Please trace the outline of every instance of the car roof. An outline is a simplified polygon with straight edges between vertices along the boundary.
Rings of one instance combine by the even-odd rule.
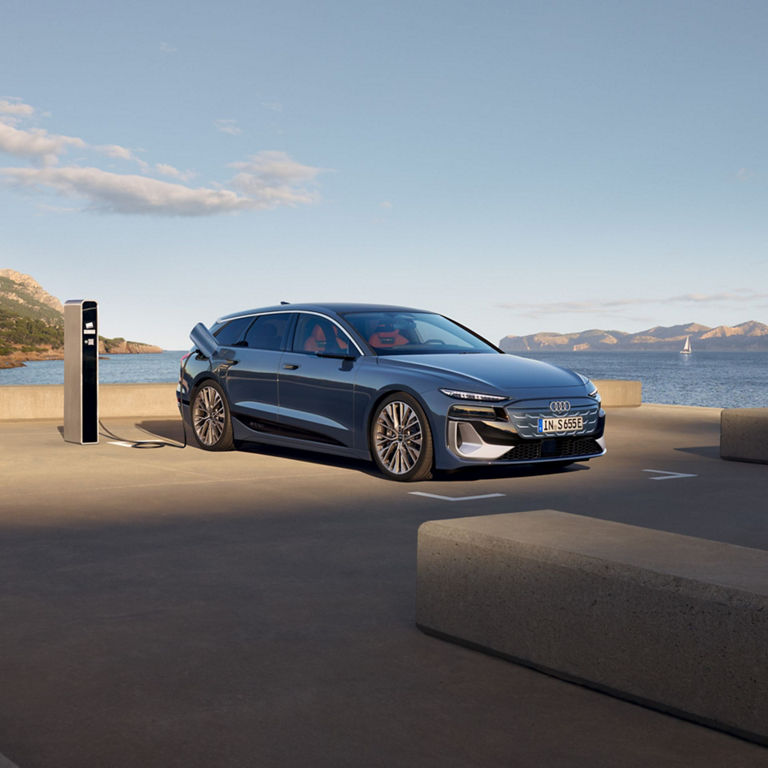
[[[287,312],[294,311],[309,311],[340,315],[353,312],[395,311],[414,312],[429,312],[427,310],[395,305],[333,302],[329,303],[300,303],[294,304],[290,303],[258,308],[236,312],[218,318],[217,322],[222,322],[232,318],[256,314],[279,311]]]

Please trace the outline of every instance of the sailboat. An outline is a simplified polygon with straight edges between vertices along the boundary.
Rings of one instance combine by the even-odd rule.
[[[680,349],[680,354],[691,354],[690,336],[687,336],[683,347],[681,351]]]

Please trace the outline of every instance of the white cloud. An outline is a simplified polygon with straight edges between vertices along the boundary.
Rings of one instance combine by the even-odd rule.
[[[139,175],[118,174],[91,167],[49,167],[45,168],[7,168],[0,171],[10,182],[20,187],[48,190],[69,197],[80,197],[89,201],[89,210],[127,214],[151,214],[177,216],[203,216],[245,210],[257,210],[295,202],[308,202],[298,198],[291,200],[279,189],[272,194],[266,188],[257,196],[245,196],[224,188],[192,188]]]
[[[312,182],[324,169],[303,165],[293,160],[287,153],[277,150],[266,150],[250,156],[246,161],[231,163],[230,167],[240,170],[243,174],[256,176],[266,181],[277,184],[289,183],[294,184]]]
[[[101,145],[93,147],[95,150],[111,158],[136,161],[137,159],[132,150],[121,146],[112,144],[113,145]]]
[[[768,293],[756,292],[750,289],[738,289],[733,291],[708,294],[691,293],[667,297],[636,297],[612,300],[597,300],[573,302],[566,301],[536,304],[537,303],[507,303],[498,305],[505,309],[513,309],[525,316],[536,318],[549,315],[568,314],[593,314],[598,313],[617,314],[627,307],[679,304],[704,305],[714,305],[768,299]]]
[[[250,157],[247,161],[233,163],[229,166],[241,171],[230,181],[230,186],[262,202],[269,207],[284,204],[311,203],[315,198],[310,186],[323,169],[300,164],[282,151],[264,151]]]
[[[178,179],[184,181],[188,181],[195,177],[196,174],[192,171],[187,171],[183,172],[168,164],[161,163],[157,163],[154,167],[155,172],[164,176]]]
[[[79,138],[53,135],[41,129],[29,131],[16,128],[4,122],[0,122],[0,150],[16,156],[37,159],[48,165],[58,162],[58,156],[66,151],[67,146],[85,147],[86,143]]]
[[[264,108],[270,111],[279,112],[283,112],[283,104],[279,102],[262,102],[261,105]]]
[[[164,53],[169,54],[176,53],[178,49],[165,42],[160,42],[160,50]]]
[[[0,100],[0,114],[4,114],[24,117],[28,117],[34,114],[34,108],[17,99],[9,100]]]
[[[768,297],[768,293],[759,293],[749,289],[741,289],[731,292],[724,292],[712,294],[686,294],[662,300],[663,301],[669,301],[695,303],[717,303],[759,299]]]
[[[214,122],[215,127],[221,132],[231,135],[240,135],[242,132],[241,128],[237,125],[237,121],[233,119],[219,119]]]
[[[137,155],[135,151],[119,144],[90,145],[80,138],[50,134],[41,129],[24,130],[15,126],[35,112],[33,108],[15,101],[0,101],[0,151],[32,161],[32,167],[0,168],[0,179],[17,188],[50,193],[63,197],[85,200],[85,210],[126,214],[150,214],[170,216],[203,216],[245,210],[262,210],[284,205],[308,204],[316,200],[311,186],[322,169],[300,164],[284,152],[274,151],[260,152],[245,161],[229,165],[239,171],[228,185],[214,183],[194,188],[186,185],[195,175],[192,171],[182,171],[167,163],[149,163]],[[99,156],[138,164],[141,173],[132,174],[118,173],[95,167]],[[89,151],[93,158],[90,168],[82,165],[59,166],[59,159],[71,146]],[[234,120],[217,121],[221,130],[235,134],[240,131]],[[164,176],[175,181],[159,180],[154,175]]]
[[[107,212],[197,216],[253,208],[253,202],[228,190],[203,188],[194,189],[184,186],[137,175],[116,174],[96,168],[65,167],[40,169],[22,168],[3,169],[2,173],[14,183],[26,187],[46,188],[70,197],[83,197],[90,201],[90,209]]]
[[[150,165],[140,157],[136,155],[134,151],[128,148],[114,144],[109,145],[97,145],[92,148],[99,153],[111,158],[136,163],[144,173],[149,172]]]

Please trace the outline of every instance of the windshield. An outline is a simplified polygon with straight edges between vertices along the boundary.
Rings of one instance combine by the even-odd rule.
[[[450,320],[440,315],[423,312],[379,311],[345,313],[345,318],[379,355],[429,354],[444,353],[497,353],[498,351],[487,342]]]

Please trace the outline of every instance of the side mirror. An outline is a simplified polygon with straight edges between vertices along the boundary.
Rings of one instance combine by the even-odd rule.
[[[209,358],[213,356],[219,348],[219,346],[215,338],[210,332],[202,323],[198,323],[190,333],[190,338],[195,346],[199,349],[202,354]]]

